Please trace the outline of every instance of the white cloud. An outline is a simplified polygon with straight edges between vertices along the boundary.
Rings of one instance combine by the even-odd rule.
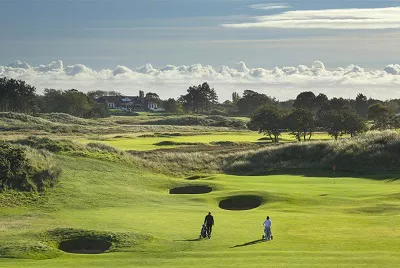
[[[399,64],[395,64],[393,65],[389,65],[384,68],[384,72],[385,71],[390,74],[395,75],[400,75],[400,66]]]
[[[274,15],[253,17],[254,21],[234,24],[223,24],[224,27],[239,28],[281,28],[304,29],[400,29],[400,7],[386,7],[387,8],[351,9],[336,9],[314,10],[303,10],[289,11]]]
[[[7,65],[7,67],[16,68],[26,69],[30,69],[31,67],[30,65],[24,62],[22,62],[18,60],[14,62]]]
[[[33,67],[26,63],[18,62],[4,66],[0,66],[0,77],[4,76],[24,80],[30,84],[36,86],[39,92],[46,88],[66,89],[75,88],[84,92],[95,89],[106,90],[114,90],[128,95],[136,94],[140,90],[156,92],[163,98],[176,97],[185,93],[188,86],[199,84],[206,81],[215,88],[221,100],[229,99],[233,91],[242,92],[247,89],[255,90],[282,100],[296,97],[299,92],[312,90],[316,93],[323,93],[329,96],[354,97],[361,92],[371,97],[383,99],[400,98],[400,64],[389,65],[382,69],[366,70],[357,65],[353,65],[337,68],[328,68],[320,61],[313,62],[311,66],[301,65],[297,66],[277,67],[272,69],[258,68],[248,68],[244,62],[239,62],[233,67],[223,66],[216,68],[208,65],[196,64],[185,66],[178,66],[168,65],[163,68],[156,69],[150,63],[133,70],[124,66],[117,66],[114,70],[106,69],[96,71],[84,65],[80,64],[64,67],[63,61],[54,61],[49,64]]]
[[[125,66],[117,66],[115,70],[114,70],[112,74],[113,74],[113,76],[121,75],[122,74],[131,73],[132,71],[132,70]]]
[[[39,72],[43,72],[56,71],[62,71],[63,69],[63,62],[59,60],[57,61],[53,61],[50,63],[46,65],[40,65],[34,68]]]
[[[280,9],[284,9],[291,8],[291,6],[285,3],[270,3],[268,4],[254,4],[249,6],[250,8],[260,10],[269,10]]]

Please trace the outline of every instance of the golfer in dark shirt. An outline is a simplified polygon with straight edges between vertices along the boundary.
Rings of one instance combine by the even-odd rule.
[[[204,222],[206,225],[208,237],[209,238],[211,237],[212,227],[214,224],[214,219],[212,215],[211,216],[211,212],[209,212],[207,216],[205,218]]]

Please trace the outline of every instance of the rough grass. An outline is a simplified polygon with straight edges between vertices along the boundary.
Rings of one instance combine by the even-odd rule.
[[[198,125],[206,126],[221,127],[227,127],[241,129],[246,129],[246,123],[242,120],[237,119],[229,117],[215,115],[213,116],[189,116],[169,117],[162,119],[142,122],[142,124],[166,125],[183,125],[187,126]]]
[[[157,172],[180,175],[192,175],[198,173],[213,173],[224,172],[232,174],[267,174],[277,171],[302,169],[330,170],[334,162],[338,171],[345,171],[363,173],[371,172],[375,173],[390,172],[398,170],[400,165],[400,138],[398,133],[388,131],[386,132],[371,132],[355,138],[343,139],[339,141],[320,141],[296,143],[277,145],[270,144],[262,147],[253,147],[246,143],[216,142],[219,146],[199,146],[199,143],[183,142],[177,142],[173,140],[163,141],[157,144],[166,147],[181,145],[192,145],[181,150],[163,150],[139,153],[134,152],[130,154],[115,148],[102,142],[90,143],[85,145],[68,140],[55,140],[47,138],[30,137],[26,139],[19,140],[18,142],[39,149],[44,149],[55,152],[66,152],[71,155],[89,157],[114,161],[121,161],[146,167]],[[192,136],[177,136],[181,139],[192,138]],[[213,135],[204,135],[208,138],[213,138]]]
[[[126,117],[122,116],[99,119],[84,119],[61,113],[41,114],[37,116],[8,112],[1,112],[0,115],[0,136],[7,136],[24,133],[37,135],[44,134],[67,135],[73,135],[77,136],[81,135],[106,134],[112,134],[130,132],[136,133],[153,132],[191,132],[195,131],[199,132],[210,131],[230,131],[232,127],[226,127],[187,125],[180,126],[170,125],[155,125],[151,123],[152,119],[147,123],[145,121],[152,117],[144,116],[137,116],[138,120],[132,120],[133,117]],[[152,121],[160,119],[160,116],[155,116]]]
[[[294,143],[279,145],[271,145],[258,149],[237,149],[229,150],[204,151],[198,150],[186,152],[162,151],[154,153],[143,153],[139,156],[161,171],[168,171],[172,173],[180,173],[189,174],[205,172],[212,173],[224,172],[232,174],[249,174],[253,175],[266,174],[279,170],[310,169],[320,169],[331,170],[334,162],[338,171],[345,171],[363,173],[377,173],[398,171],[400,167],[400,135],[395,132],[387,131],[385,132],[370,132],[362,136],[336,141],[322,141]]]
[[[30,147],[12,144],[7,142],[0,142],[0,191],[7,191],[12,190],[32,192],[38,191],[42,192],[49,188],[54,187],[61,172],[61,169],[56,165],[52,156],[48,151],[34,149]]]
[[[398,171],[400,167],[400,135],[395,132],[387,131],[385,132],[370,132],[364,135],[354,138],[337,141],[333,141],[301,143],[291,144],[268,148],[250,152],[243,152],[230,156],[227,160],[228,164],[224,167],[225,171],[230,173],[251,174],[265,174],[272,170],[296,169],[330,169],[335,163],[337,170],[363,173],[374,172],[389,172]]]

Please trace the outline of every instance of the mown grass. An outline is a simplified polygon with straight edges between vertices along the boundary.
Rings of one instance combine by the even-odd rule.
[[[0,254],[4,257],[13,257],[17,259],[0,259],[0,267],[70,267],[76,265],[80,267],[152,267],[156,266],[171,267],[202,267],[206,265],[214,267],[259,267],[271,262],[274,267],[328,267],[395,267],[400,260],[398,253],[400,233],[398,227],[398,211],[400,207],[399,188],[400,181],[383,181],[346,177],[337,174],[337,178],[304,177],[295,175],[245,176],[217,175],[199,178],[194,181],[158,175],[148,171],[129,167],[125,164],[93,159],[58,155],[57,160],[64,170],[60,183],[42,202],[15,207],[0,207],[2,231],[0,235]],[[60,238],[92,230],[104,234],[120,234],[124,239],[123,246],[114,248],[110,253],[94,256],[68,254],[60,252],[55,248]],[[264,205],[254,210],[242,211],[228,211],[217,208],[221,199],[236,195],[255,195],[265,199]],[[168,195],[170,187],[187,185],[206,184],[213,188],[213,192],[202,195]],[[202,221],[207,211],[213,211],[216,223],[211,240],[197,241]],[[267,214],[273,219],[273,242],[261,242],[262,223]],[[52,235],[62,230],[62,235]],[[36,259],[51,258],[46,260],[31,260]],[[327,264],[327,259],[335,262]]]
[[[118,135],[107,135],[100,137],[80,139],[78,141],[85,143],[95,140],[123,150],[145,151],[159,149],[158,143],[168,141],[176,143],[167,147],[163,146],[163,148],[173,148],[177,147],[181,144],[185,145],[187,143],[202,143],[205,145],[213,145],[224,142],[261,144],[272,143],[269,139],[263,135],[256,132],[245,131],[237,132],[203,132],[198,133],[190,132],[185,135],[177,136],[172,133],[169,137],[167,132],[162,135],[154,135],[154,133],[150,133],[146,135],[141,134],[137,135],[122,134]],[[325,140],[332,139],[325,133],[317,133],[313,136],[313,140]],[[284,133],[281,138],[281,142],[295,142],[295,138],[288,133]]]

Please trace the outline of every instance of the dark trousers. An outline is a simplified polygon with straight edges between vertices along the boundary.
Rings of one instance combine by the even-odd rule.
[[[207,233],[210,238],[212,230],[212,225],[208,225],[207,223],[206,227],[207,229]]]

